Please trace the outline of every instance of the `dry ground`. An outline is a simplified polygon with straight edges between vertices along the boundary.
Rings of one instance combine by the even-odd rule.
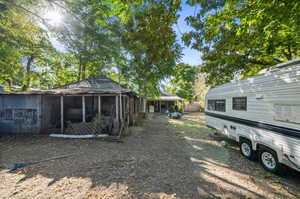
[[[46,136],[26,137],[0,137],[0,198],[73,198],[132,199],[139,198],[164,199],[181,198],[185,199],[208,198],[239,198],[246,199],[263,198],[267,199],[276,198],[289,198],[293,199],[300,198],[300,174],[288,168],[283,176],[276,176],[262,170],[258,163],[249,161],[240,156],[236,143],[228,141],[230,145],[225,148],[219,145],[220,140],[226,139],[215,135],[213,131],[205,127],[202,114],[188,114],[181,120],[169,120],[166,116],[156,115],[146,121],[143,127],[136,127],[132,129],[132,134],[124,139],[124,143],[106,142],[99,140],[75,140],[52,138]],[[13,172],[6,172],[6,168],[10,163],[39,160],[67,154],[76,154],[67,158],[49,161],[26,167]]]

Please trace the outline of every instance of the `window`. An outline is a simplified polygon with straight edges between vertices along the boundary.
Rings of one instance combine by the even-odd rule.
[[[235,110],[241,110],[246,111],[247,109],[247,97],[233,97],[232,104],[232,109]]]
[[[225,104],[226,104],[225,101],[226,100],[215,100],[215,107],[216,105],[215,110],[218,111],[225,112],[226,109],[224,108],[226,107]]]
[[[208,100],[207,107],[208,110],[216,111],[225,112],[226,110],[226,101],[222,99],[223,100]]]
[[[215,100],[208,100],[208,102],[207,109],[210,110],[215,110]]]

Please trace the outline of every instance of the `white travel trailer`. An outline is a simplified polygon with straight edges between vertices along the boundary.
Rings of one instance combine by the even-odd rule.
[[[239,142],[241,154],[249,159],[254,159],[258,158],[262,166],[267,170],[271,172],[279,172],[282,164],[286,165],[300,171],[300,59],[295,60],[280,64],[265,70],[258,75],[246,79],[238,80],[210,89],[206,96],[205,118],[207,126],[215,129],[221,132],[227,136]]]

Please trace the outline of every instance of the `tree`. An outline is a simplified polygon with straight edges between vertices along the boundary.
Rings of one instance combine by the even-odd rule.
[[[195,99],[195,95],[196,95],[194,88],[194,84],[197,76],[197,68],[184,63],[180,63],[176,65],[175,71],[173,76],[171,79],[171,92],[176,94],[180,97],[185,99],[186,100],[191,101]]]
[[[10,90],[12,84],[21,86],[24,91],[31,87],[32,81],[38,79],[39,77],[37,69],[41,67],[38,63],[44,62],[50,56],[55,52],[55,50],[49,40],[48,35],[42,28],[37,25],[36,18],[32,18],[32,13],[22,4],[32,5],[34,2],[27,0],[16,0],[12,1],[8,1],[0,2],[0,10],[1,8],[0,17],[0,83],[6,84]]]
[[[181,57],[181,47],[176,42],[176,35],[172,28],[172,26],[176,21],[178,17],[177,14],[180,5],[180,1],[148,1],[143,4],[134,7],[134,13],[124,25],[126,27],[122,37],[122,43],[127,52],[128,62],[128,67],[123,68],[125,73],[138,87],[139,93],[146,96],[150,96],[159,95],[159,84],[161,80],[170,76],[173,72],[176,65],[176,61]]]
[[[159,82],[171,74],[176,62],[180,56],[180,48],[176,41],[176,35],[172,28],[177,19],[177,12],[179,8],[179,1],[139,1],[129,2],[107,0],[105,1],[79,1],[67,3],[67,9],[72,14],[62,30],[58,35],[61,41],[66,45],[69,52],[74,55],[78,72],[78,80],[83,79],[87,76],[106,73],[118,79],[120,83],[133,89],[144,95],[155,95],[159,94],[158,89]]]
[[[206,75],[204,73],[198,72],[196,75],[194,83],[194,87],[193,90],[195,94],[196,101],[198,101],[202,110],[204,110],[205,106],[205,97],[209,87],[207,86],[206,81]],[[198,66],[199,68],[203,66]]]
[[[108,23],[110,23],[107,14],[106,14],[109,9],[103,5],[103,2],[97,1],[79,1],[55,2],[53,5],[65,11],[64,15],[66,19],[61,27],[53,27],[52,30],[61,43],[63,44],[68,52],[73,55],[74,62],[77,72],[77,81],[81,80],[91,75],[101,75],[101,69],[105,68],[107,63],[111,63],[113,55],[115,55],[119,45],[115,40],[114,32],[111,31]],[[115,24],[111,24],[112,27]]]
[[[176,66],[176,62],[180,57],[181,48],[176,42],[176,35],[172,28],[178,17],[177,12],[180,7],[180,1],[150,0],[145,1],[93,0],[86,1],[82,0],[73,1],[43,0],[35,1],[29,0],[0,1],[1,16],[0,27],[0,49],[1,71],[0,83],[20,85],[25,90],[33,86],[40,88],[49,88],[62,85],[71,81],[80,80],[93,76],[107,74],[118,80],[121,84],[131,88],[143,95],[148,96],[157,94],[160,81],[170,76]],[[54,26],[46,20],[43,15],[48,10],[59,10],[64,16],[64,20],[59,26]],[[55,39],[61,43],[64,49],[55,49],[51,43]]]
[[[184,35],[183,39],[185,43],[202,52],[204,65],[201,70],[207,74],[207,82],[211,85],[218,85],[227,82],[236,76],[241,75],[245,77],[253,75],[262,69],[278,63],[293,59],[300,56],[299,50],[300,46],[299,40],[300,20],[300,4],[298,1],[280,0],[269,1],[259,0],[250,0],[228,1],[223,0],[215,1],[197,0],[199,1],[189,1],[190,5],[200,5],[201,9],[195,16],[191,16],[186,19],[188,23],[192,26],[194,30]]]

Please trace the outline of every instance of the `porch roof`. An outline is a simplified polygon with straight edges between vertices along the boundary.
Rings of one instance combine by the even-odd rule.
[[[74,95],[95,94],[119,94],[124,93],[132,95],[138,95],[129,89],[122,87],[120,84],[114,81],[106,76],[97,76],[95,77],[91,77],[84,80],[72,83],[55,88],[47,90],[35,90],[20,92],[10,92],[5,94],[32,94],[53,95]]]

